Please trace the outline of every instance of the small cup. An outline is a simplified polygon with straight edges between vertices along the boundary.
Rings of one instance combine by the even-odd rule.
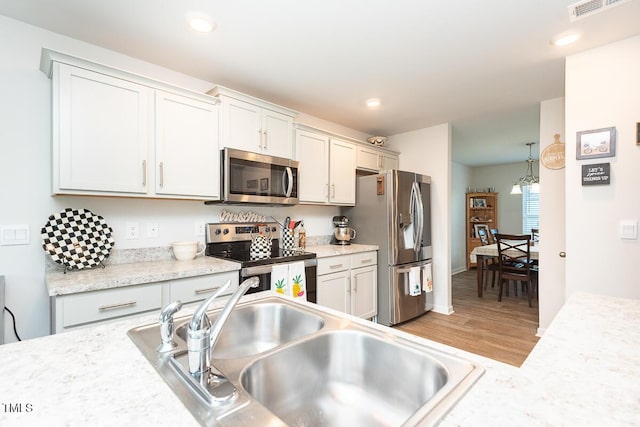
[[[205,249],[198,251],[199,242],[195,241],[180,241],[176,242],[170,242],[175,258],[180,261],[192,260],[197,256],[203,254]]]

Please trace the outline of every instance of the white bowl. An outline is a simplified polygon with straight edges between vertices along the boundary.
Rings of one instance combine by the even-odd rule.
[[[198,251],[198,241],[179,241],[170,243],[175,257],[176,259],[181,261],[190,260],[194,259],[196,256],[202,254],[205,250]]]

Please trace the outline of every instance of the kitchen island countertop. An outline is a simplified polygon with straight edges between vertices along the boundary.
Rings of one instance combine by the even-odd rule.
[[[586,294],[573,294],[520,369],[428,340],[415,337],[396,330],[395,332],[423,344],[467,358],[482,365],[487,371],[443,420],[441,426],[639,425],[640,367],[638,352],[640,345],[640,301]],[[0,412],[0,426],[44,424],[55,426],[118,425],[197,426],[196,421],[137,349],[126,333],[130,328],[157,321],[157,315],[142,317],[0,346],[0,374],[4,384],[0,399],[6,409]],[[246,299],[261,298],[260,293],[242,297]],[[388,331],[383,325],[370,324]]]

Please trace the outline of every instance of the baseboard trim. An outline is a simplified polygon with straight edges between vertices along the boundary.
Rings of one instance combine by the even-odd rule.
[[[460,267],[460,268],[453,270],[452,269],[451,275],[453,275],[461,273],[466,271],[468,270],[464,267]]]
[[[546,332],[546,328],[540,328],[540,326],[537,330],[536,336],[538,337],[542,337],[545,333]]]
[[[435,307],[431,310],[434,312],[441,314],[450,315],[454,313],[453,306],[433,306]]]

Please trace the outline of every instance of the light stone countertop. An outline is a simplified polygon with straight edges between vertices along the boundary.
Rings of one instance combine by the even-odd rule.
[[[306,251],[316,253],[317,258],[321,258],[365,252],[372,251],[377,251],[379,248],[375,245],[353,244],[349,245],[327,245],[307,246]]]
[[[54,296],[107,289],[176,279],[239,270],[241,264],[207,256],[201,256],[189,261],[165,260],[140,262],[110,265],[105,268],[96,268],[70,271],[65,274],[59,270],[46,272],[45,279],[47,285],[49,296]]]
[[[201,256],[189,261],[179,261],[172,259],[114,264],[109,264],[104,268],[95,268],[69,271],[65,274],[59,269],[46,271],[45,276],[49,296],[56,296],[143,284],[232,271],[241,269],[239,263],[206,256]],[[378,246],[353,244],[344,246],[332,245],[307,246],[306,251],[316,253],[318,258],[378,250]]]
[[[423,344],[476,361],[487,371],[443,420],[440,426],[625,426],[640,425],[640,356],[640,301],[586,294],[573,294],[520,369],[396,330],[392,332]],[[31,340],[0,346],[0,377],[3,385],[0,400],[4,404],[22,404],[23,412],[0,411],[0,426],[40,425],[58,426],[119,425],[197,426],[195,420],[125,334],[130,328],[157,321],[157,315],[141,317]],[[247,300],[278,294],[265,292],[242,297]],[[389,331],[385,326],[367,323],[377,329]],[[357,322],[365,320],[350,318]]]

